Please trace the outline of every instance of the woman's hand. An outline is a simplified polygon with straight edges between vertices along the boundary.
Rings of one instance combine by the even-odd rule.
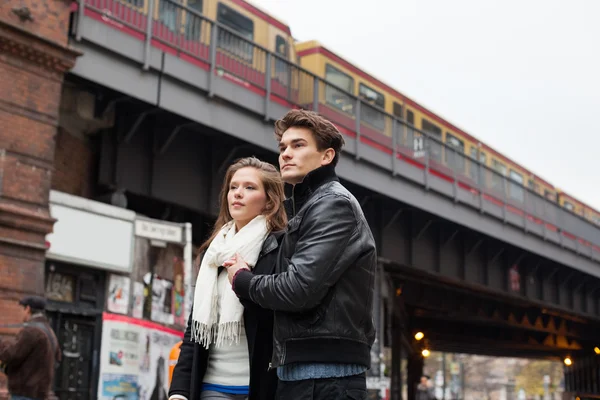
[[[236,255],[231,258],[223,263],[223,266],[227,269],[229,282],[233,285],[233,279],[238,271],[244,269],[250,270],[247,263],[243,259],[240,255],[236,253]]]

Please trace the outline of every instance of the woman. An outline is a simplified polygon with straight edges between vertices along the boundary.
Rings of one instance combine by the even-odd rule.
[[[277,380],[275,371],[269,369],[272,346],[273,313],[250,303],[241,304],[230,285],[223,262],[239,254],[246,260],[251,259],[254,274],[272,274],[274,268],[278,240],[287,223],[283,202],[284,197],[283,184],[279,173],[272,165],[252,157],[239,160],[228,168],[220,197],[220,211],[211,236],[199,249],[204,252],[196,284],[193,305],[178,361],[175,367],[169,393],[169,399],[204,400],[214,399],[241,400],[274,400]]]

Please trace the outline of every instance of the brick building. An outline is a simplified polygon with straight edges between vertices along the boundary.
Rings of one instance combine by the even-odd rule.
[[[169,314],[175,300],[176,289],[169,289],[164,312],[155,308],[155,282],[171,287],[189,285],[189,273],[183,278],[182,264],[191,265],[191,231],[182,224],[163,224],[159,221],[145,219],[134,212],[110,205],[105,193],[98,190],[96,180],[98,160],[99,129],[111,129],[115,123],[109,112],[104,119],[85,118],[87,112],[93,110],[94,98],[67,74],[82,54],[68,44],[74,2],[67,0],[5,0],[0,4],[0,159],[0,325],[20,322],[21,314],[17,300],[28,293],[42,295],[49,299],[49,317],[63,348],[63,363],[57,372],[56,393],[62,398],[60,391],[80,390],[84,398],[95,398],[103,383],[100,374],[104,369],[109,380],[113,371],[106,367],[111,342],[123,328],[140,335],[139,347],[148,348],[151,340],[158,341],[161,332],[172,332],[171,341],[182,331],[182,291],[178,292],[178,317]],[[120,269],[101,259],[102,254],[118,252],[115,248],[103,248],[87,258],[65,257],[64,247],[65,235],[88,235],[89,241],[102,241],[119,232],[108,230],[104,235],[88,232],[94,228],[77,231],[73,214],[67,219],[56,216],[76,210],[92,224],[94,216],[104,224],[119,223],[131,244],[121,247],[125,261]],[[115,288],[125,288],[126,302],[117,303],[108,300]],[[0,399],[7,398],[6,377],[0,373]],[[134,289],[143,288],[142,304],[134,305]],[[157,360],[146,362],[149,373],[155,374]],[[0,327],[0,336],[13,335],[18,331]],[[72,254],[86,252],[75,247]]]
[[[78,53],[67,46],[67,32],[69,24],[70,1],[7,0],[0,4],[0,116],[0,260],[0,287],[2,292],[0,308],[10,314],[17,308],[14,300],[26,293],[42,294],[45,244],[45,235],[52,230],[53,220],[49,214],[48,201],[53,175],[61,89],[65,73],[73,66]]]

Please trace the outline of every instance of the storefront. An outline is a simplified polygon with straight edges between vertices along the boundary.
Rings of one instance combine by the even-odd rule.
[[[169,346],[182,335],[190,307],[191,285],[191,225],[148,219],[121,208],[59,192],[52,191],[50,195],[51,216],[56,219],[53,232],[47,236],[48,247],[46,258],[45,290],[48,301],[48,315],[63,350],[63,359],[56,374],[55,393],[60,398],[94,399],[98,397],[124,397],[128,389],[119,392],[114,380],[120,374],[119,382],[135,387],[135,399],[149,399],[147,385],[168,380],[158,378],[160,357],[168,358],[168,352],[163,356],[161,345]]]

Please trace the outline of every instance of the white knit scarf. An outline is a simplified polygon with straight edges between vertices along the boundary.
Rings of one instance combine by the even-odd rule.
[[[226,340],[237,343],[240,336],[244,309],[237,296],[231,288],[220,294],[217,289],[218,268],[238,252],[251,269],[255,266],[264,241],[268,234],[267,221],[263,215],[259,215],[237,232],[233,220],[226,224],[211,243],[206,251],[202,260],[195,289],[192,320],[192,339],[207,348],[212,342],[219,346]]]

